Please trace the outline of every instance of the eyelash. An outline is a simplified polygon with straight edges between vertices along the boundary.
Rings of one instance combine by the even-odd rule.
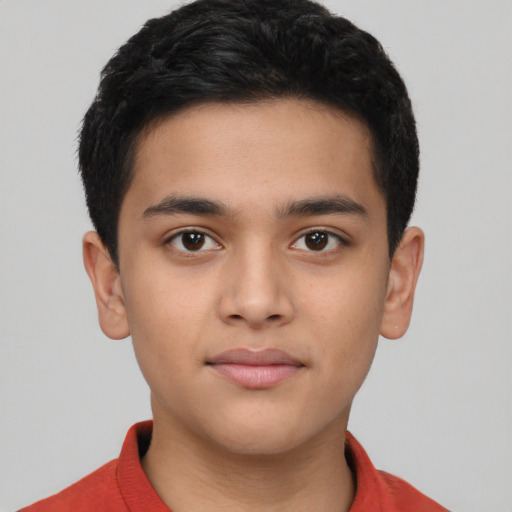
[[[341,250],[349,244],[341,235],[334,233],[326,229],[318,228],[313,228],[308,231],[300,236],[300,237],[291,245],[299,250],[304,250],[304,251],[313,253],[318,256],[323,256],[337,252]],[[321,250],[316,251],[310,248],[308,249],[304,249],[296,247],[301,240],[305,240],[307,236],[312,235],[317,235],[319,234],[324,235],[327,239],[326,243],[327,245],[321,248]],[[337,243],[336,247],[324,250],[334,239]]]
[[[191,229],[182,230],[174,234],[164,241],[164,245],[171,245],[175,249],[180,252],[188,255],[196,253],[203,252],[206,250],[217,250],[221,248],[220,244],[211,236],[200,229],[196,229],[190,228]],[[199,250],[194,250],[188,249],[184,246],[183,241],[183,237],[188,234],[194,235],[202,237],[203,244],[199,248]],[[181,240],[181,244],[185,247],[182,249],[176,247],[173,242]],[[205,243],[210,243],[208,244],[213,245],[216,247],[209,247],[206,249],[201,250]]]
[[[328,230],[317,228],[313,228],[299,236],[292,244],[291,248],[314,254],[317,256],[324,256],[341,250],[349,244],[343,237]],[[189,228],[175,233],[164,241],[164,245],[171,245],[174,249],[183,254],[190,255],[197,253],[215,250],[219,250],[222,246],[210,235],[200,229]],[[305,239],[311,235],[324,235],[319,242],[319,246],[325,241],[325,245],[319,250],[297,247],[302,239],[306,245]],[[188,234],[195,235],[203,242],[196,250],[184,247],[183,237]],[[334,239],[337,243],[336,247],[324,250]],[[176,247],[173,242],[180,241],[183,248]],[[205,243],[211,246],[203,249]]]

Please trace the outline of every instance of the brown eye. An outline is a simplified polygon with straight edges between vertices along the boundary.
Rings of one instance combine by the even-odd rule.
[[[347,244],[342,237],[329,231],[318,230],[314,230],[304,234],[299,238],[296,241],[292,246],[292,248],[310,252],[325,253],[340,249]]]
[[[311,250],[316,251],[323,250],[327,246],[329,239],[329,234],[322,232],[313,232],[305,235],[305,245]]]
[[[202,233],[189,232],[191,233],[184,233],[181,235],[182,241],[183,246],[188,250],[192,251],[201,249],[205,243],[204,236]]]
[[[197,231],[184,231],[173,236],[169,242],[171,246],[180,251],[185,252],[199,252],[205,250],[219,248],[219,246],[212,237],[209,236],[204,233]]]

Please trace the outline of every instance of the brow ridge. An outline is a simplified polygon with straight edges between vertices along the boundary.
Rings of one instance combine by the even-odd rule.
[[[344,195],[336,195],[332,196],[308,198],[301,200],[288,203],[279,212],[279,217],[320,215],[339,214],[353,214],[367,216],[367,210],[363,205]]]
[[[348,197],[343,195],[334,195],[336,196],[316,197],[289,202],[277,210],[277,214],[279,218],[298,216],[304,216],[342,214],[352,214],[366,216],[367,212],[364,206]],[[214,216],[227,216],[230,211],[226,205],[219,201],[198,197],[183,197],[171,195],[165,198],[160,202],[145,209],[143,217],[148,218],[160,215],[187,214]]]
[[[145,209],[142,217],[149,218],[159,215],[188,214],[220,216],[227,216],[228,208],[221,202],[199,197],[181,197],[172,195],[165,198],[160,202]]]

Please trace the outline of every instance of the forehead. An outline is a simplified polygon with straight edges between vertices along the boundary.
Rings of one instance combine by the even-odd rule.
[[[208,103],[187,108],[158,121],[141,133],[134,160],[134,175],[126,197],[126,202],[133,202],[131,196],[137,196],[140,207],[160,201],[168,194],[207,196],[231,204],[234,209],[252,204],[257,209],[273,204],[274,209],[281,204],[307,196],[324,196],[328,194],[343,194],[358,202],[384,201],[374,179],[373,148],[370,132],[363,123],[338,109],[311,101],[291,99],[280,99],[248,104]]]

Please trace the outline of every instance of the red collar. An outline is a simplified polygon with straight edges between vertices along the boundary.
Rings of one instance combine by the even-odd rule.
[[[142,468],[139,451],[139,439],[146,439],[150,438],[153,426],[153,421],[145,421],[132,426],[128,432],[124,441],[118,462],[117,473],[117,480],[120,491],[130,511],[131,512],[146,512],[149,510],[156,512],[171,512],[169,508],[164,504],[148,480]]]
[[[346,456],[356,477],[356,495],[349,512],[399,512],[399,510],[418,510],[419,505],[423,510],[431,512],[441,512],[446,510],[397,477],[376,470],[363,448],[348,431],[346,437]],[[126,436],[118,462],[117,471],[117,482],[122,496],[131,512],[146,512],[150,510],[156,512],[171,512],[169,508],[164,504],[148,480],[141,466],[139,450],[149,444],[153,425],[152,420],[133,425]]]

